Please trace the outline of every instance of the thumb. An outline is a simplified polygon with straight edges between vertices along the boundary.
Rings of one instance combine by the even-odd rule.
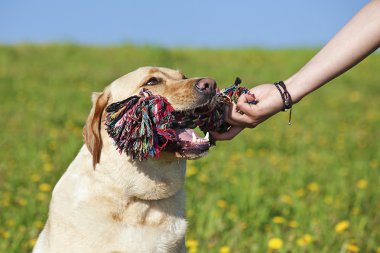
[[[256,101],[256,99],[254,95],[248,94],[242,94],[239,98],[236,104],[237,104],[237,109],[245,113],[246,114],[250,115],[250,113],[254,104],[250,103],[251,102]]]

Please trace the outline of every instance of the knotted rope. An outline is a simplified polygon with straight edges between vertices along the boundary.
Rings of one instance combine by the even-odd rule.
[[[175,129],[179,128],[194,128],[198,127],[204,132],[212,131],[225,132],[232,126],[224,120],[224,107],[232,102],[236,103],[239,96],[248,92],[247,88],[239,86],[241,80],[237,77],[235,83],[229,87],[218,91],[212,100],[213,109],[209,112],[205,114],[198,115],[191,111],[183,112],[176,112],[165,97],[153,94],[148,90],[143,88],[138,95],[130,97],[122,101],[111,104],[106,109],[107,114],[105,123],[107,131],[110,137],[114,139],[114,143],[120,153],[124,152],[134,160],[143,160],[150,157],[156,158],[169,142],[178,142]]]

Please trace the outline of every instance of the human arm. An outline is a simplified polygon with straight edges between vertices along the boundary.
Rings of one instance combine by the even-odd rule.
[[[364,6],[333,38],[303,67],[288,79],[284,81],[294,103],[299,102],[303,97],[317,89],[354,66],[370,54],[380,46],[380,0],[373,0]],[[231,139],[241,131],[245,127],[254,127],[280,111],[283,107],[283,102],[279,92],[273,84],[265,84],[254,87],[251,91],[259,102],[255,105],[246,103],[254,99],[249,94],[245,94],[240,97],[236,105],[232,105],[226,109],[226,119],[232,126],[229,132],[223,133],[211,133],[216,140],[222,140]]]

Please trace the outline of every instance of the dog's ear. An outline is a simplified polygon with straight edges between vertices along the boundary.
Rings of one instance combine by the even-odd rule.
[[[93,168],[95,169],[96,164],[100,162],[100,158],[102,146],[101,129],[102,118],[104,110],[108,102],[110,95],[109,91],[106,89],[105,91],[100,93],[96,92],[92,93],[92,101],[93,105],[85,125],[83,129],[83,134],[85,143],[88,149],[93,157]]]

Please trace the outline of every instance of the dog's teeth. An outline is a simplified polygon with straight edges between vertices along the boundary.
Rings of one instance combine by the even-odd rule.
[[[192,142],[196,142],[197,138],[195,134],[196,133],[192,133]]]
[[[204,140],[209,141],[209,132],[207,132],[204,138]]]

